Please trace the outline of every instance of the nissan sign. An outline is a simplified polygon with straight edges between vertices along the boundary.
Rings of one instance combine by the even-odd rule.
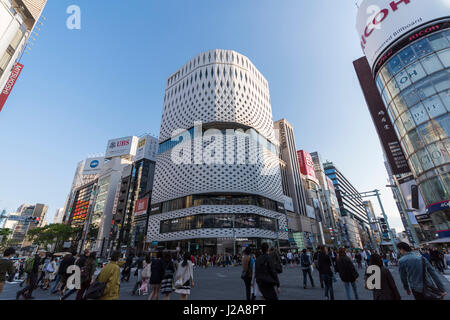
[[[364,0],[358,10],[356,27],[361,43],[362,48],[372,68],[380,55],[393,43],[401,38],[408,33],[432,21],[450,16],[450,0]]]

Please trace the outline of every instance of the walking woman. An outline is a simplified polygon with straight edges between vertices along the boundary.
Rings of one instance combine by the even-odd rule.
[[[93,282],[94,280],[94,275],[97,268],[97,263],[96,254],[97,253],[94,252],[90,253],[85,263],[85,265],[81,270],[81,287],[78,291],[77,293],[76,300],[83,300],[83,297],[85,292]]]
[[[251,255],[251,249],[247,246],[243,252],[242,265],[242,273],[241,278],[244,282],[246,290],[246,297],[247,301],[251,301],[251,284],[253,273],[253,260],[250,255]]]
[[[164,300],[170,300],[170,296],[173,291],[173,280],[175,272],[175,265],[171,256],[169,252],[164,254],[164,259],[165,269],[163,278],[161,283],[161,287],[160,291],[164,296]]]
[[[158,300],[159,298],[159,293],[161,288],[161,284],[164,276],[165,268],[164,261],[163,263],[162,256],[162,252],[158,251],[160,252],[157,252],[157,258],[152,261],[151,264],[151,269],[150,284],[152,292],[151,293],[149,297],[149,300]]]
[[[350,259],[346,254],[346,248],[340,248],[337,263],[337,271],[339,274],[341,279],[344,283],[345,288],[347,297],[348,300],[352,300],[350,290],[350,284],[352,288],[355,298],[355,300],[359,300],[356,284],[356,281],[359,275],[353,263]]]
[[[379,267],[381,271],[381,289],[376,289],[372,290],[373,292],[373,300],[401,300],[401,297],[391,273],[390,273],[389,269],[384,266],[381,256],[377,254],[372,254],[368,265],[374,265]],[[368,275],[366,270],[366,280],[367,282]]]
[[[42,289],[45,290],[49,289],[50,283],[55,277],[56,269],[56,257],[54,256],[52,256],[46,263],[43,270],[45,273],[44,277],[44,281]]]
[[[321,281],[323,282],[325,291],[325,296],[327,300],[334,300],[333,279],[333,272],[331,268],[332,264],[331,259],[328,254],[328,248],[325,246],[321,246],[319,253],[317,257],[317,265]]]
[[[191,287],[194,287],[193,274],[193,265],[190,259],[189,253],[185,253],[183,257],[183,261],[179,262],[176,273],[175,292],[181,295],[181,300],[187,300],[187,296],[190,295],[190,291]]]

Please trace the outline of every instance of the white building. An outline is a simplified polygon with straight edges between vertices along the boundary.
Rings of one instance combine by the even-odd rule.
[[[47,0],[0,0],[0,90],[3,90],[9,78],[12,69],[16,61],[22,53],[28,39],[46,4]]]
[[[153,193],[151,202],[152,206],[148,227],[147,241],[170,248],[183,250],[224,253],[240,252],[240,246],[259,245],[263,240],[273,245],[278,240],[287,240],[286,221],[279,163],[277,151],[278,147],[274,132],[269,87],[266,80],[248,58],[234,51],[224,50],[212,50],[198,55],[167,79],[166,86]],[[248,130],[246,134],[233,134],[237,130]],[[173,134],[180,134],[172,140]]]
[[[53,224],[58,224],[62,223],[64,216],[64,208],[61,208],[57,209],[53,218]]]

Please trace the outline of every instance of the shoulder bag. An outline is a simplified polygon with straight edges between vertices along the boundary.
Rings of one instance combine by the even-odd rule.
[[[423,273],[422,277],[423,281],[423,294],[426,300],[442,300],[443,298],[441,290],[433,285],[428,283],[426,280],[426,271],[427,273],[425,258],[422,257],[422,269]]]

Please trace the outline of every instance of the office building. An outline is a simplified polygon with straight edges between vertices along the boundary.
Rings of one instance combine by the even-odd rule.
[[[154,184],[151,200],[152,204],[148,227],[147,240],[150,244],[183,251],[217,253],[238,253],[246,246],[259,246],[263,242],[275,245],[288,240],[286,220],[279,162],[277,141],[274,132],[268,82],[248,58],[234,51],[226,50],[213,50],[197,55],[167,79]]]

